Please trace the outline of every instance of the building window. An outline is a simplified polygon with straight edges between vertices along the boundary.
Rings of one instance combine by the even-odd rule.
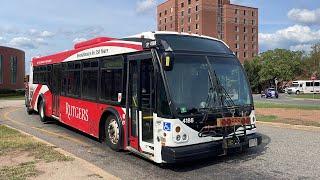
[[[252,20],[252,25],[255,25],[255,20]]]
[[[196,8],[196,13],[198,10],[198,6],[197,4],[195,10]]]
[[[255,33],[255,28],[252,28],[252,33]]]
[[[181,32],[184,32],[184,28],[181,28]]]
[[[115,57],[111,57],[113,58],[108,57],[102,59],[101,72],[101,80],[100,85],[101,83],[101,88],[100,99],[108,101],[119,102],[118,100],[119,94],[122,94],[123,89],[122,84],[123,86],[123,69],[124,65],[122,56],[119,56]]]
[[[191,14],[191,8],[188,8],[188,14]]]
[[[171,14],[173,12],[173,8],[171,6],[170,10]]]
[[[170,15],[170,21],[174,20],[173,19],[172,15],[171,17]]]
[[[159,13],[159,17],[161,18],[162,14],[163,13]]]
[[[188,22],[191,23],[191,17],[188,17]]]
[[[181,3],[181,8],[185,7],[184,6],[184,3]]]
[[[253,10],[252,12],[252,16],[255,16],[255,12]]]
[[[167,26],[164,26],[164,30],[166,31],[167,30]]]
[[[252,57],[255,57],[255,53],[252,53]]]
[[[181,25],[185,24],[184,23],[184,19],[181,19]]]
[[[237,43],[235,45],[236,50],[237,49],[239,48],[239,47]]]
[[[167,21],[166,17],[164,20],[165,24]]]
[[[173,28],[173,24],[171,22],[170,27],[171,28]]]
[[[244,41],[247,41],[247,35],[244,35]]]
[[[3,82],[3,57],[0,53],[0,84],[4,83]]]
[[[248,32],[247,31],[245,26],[244,29],[244,33]]]
[[[239,35],[236,35],[235,38],[237,42],[239,39]]]
[[[238,32],[239,32],[239,27],[237,26],[235,26],[235,31]]]
[[[245,51],[244,53],[244,58],[248,57],[247,56],[247,53]]]
[[[245,25],[246,23],[246,19],[245,18],[243,22],[244,22]]]
[[[164,14],[167,15],[167,11],[166,9]]]
[[[246,13],[246,10],[242,11],[244,12],[243,14],[245,17]]]
[[[196,21],[200,20],[199,19],[199,14],[196,14]]]
[[[245,43],[244,45],[244,49],[247,49],[247,45]]]
[[[13,55],[10,60],[11,77],[11,84],[16,84],[17,78],[17,57],[13,57]]]
[[[184,14],[184,11],[181,11],[181,15],[183,18]]]
[[[238,58],[238,52],[236,50],[235,54]]]
[[[161,25],[161,20],[159,20],[159,25]]]
[[[252,41],[255,41],[255,35],[252,36]]]
[[[256,45],[254,44],[252,44],[252,49],[255,50],[256,50]]]
[[[240,10],[236,9],[235,10],[235,14],[238,14],[238,11]]]
[[[188,5],[192,4],[191,3],[191,0],[188,0]]]
[[[199,28],[199,25],[197,23],[196,25],[196,30],[200,29]]]
[[[188,31],[190,32],[191,31],[191,27],[189,25],[188,27]]]
[[[238,23],[238,18],[235,18],[235,23]]]

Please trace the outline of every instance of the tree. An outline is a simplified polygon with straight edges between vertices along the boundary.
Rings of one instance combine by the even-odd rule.
[[[261,65],[258,57],[257,57],[250,61],[245,61],[244,64],[244,68],[247,74],[248,79],[250,83],[252,91],[255,92],[259,92],[261,91],[260,78],[259,73],[261,69],[262,66]]]

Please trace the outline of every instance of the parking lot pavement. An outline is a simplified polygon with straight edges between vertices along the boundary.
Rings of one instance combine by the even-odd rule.
[[[277,103],[293,105],[320,105],[320,100],[306,99],[300,99],[294,98],[294,95],[283,94],[279,94],[279,98],[261,98],[261,95],[259,94],[254,94],[253,97],[254,102],[268,102]]]
[[[40,122],[38,115],[27,115],[22,105],[18,108],[8,108],[0,110],[0,117],[9,125],[29,133],[53,144],[79,157],[88,161],[110,173],[123,179],[223,179],[320,179],[320,156],[319,152],[320,146],[320,131],[312,131],[273,127],[272,126],[259,124],[258,130],[263,136],[263,140],[262,145],[257,148],[248,150],[246,153],[236,154],[187,163],[165,166],[160,166],[128,152],[115,152],[99,142],[95,139],[81,133],[71,128],[56,122],[52,122],[44,124]]]

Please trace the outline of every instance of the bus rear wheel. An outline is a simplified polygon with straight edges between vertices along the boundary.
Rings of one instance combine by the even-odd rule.
[[[105,139],[106,143],[112,150],[119,151],[121,148],[122,136],[122,132],[120,124],[118,120],[115,116],[112,115],[108,117],[105,124],[105,134],[106,138]]]
[[[45,111],[45,104],[43,100],[41,100],[39,104],[38,110],[39,112],[40,119],[42,122],[46,122],[48,118],[47,116],[46,118]]]

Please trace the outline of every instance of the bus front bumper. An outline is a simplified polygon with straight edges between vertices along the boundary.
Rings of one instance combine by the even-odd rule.
[[[223,142],[222,140],[220,141],[216,141],[207,143],[191,145],[187,146],[179,147],[162,147],[162,151],[161,152],[163,161],[167,163],[176,163],[195,160],[200,159],[216,156],[225,154],[224,153]],[[249,141],[252,140],[256,139],[257,143],[256,147],[261,144],[262,140],[262,136],[258,134],[254,133],[256,134],[251,134],[246,136],[246,140],[244,137],[240,137],[240,143],[236,145],[232,145],[227,148],[228,149],[245,148],[243,149],[249,148]]]

